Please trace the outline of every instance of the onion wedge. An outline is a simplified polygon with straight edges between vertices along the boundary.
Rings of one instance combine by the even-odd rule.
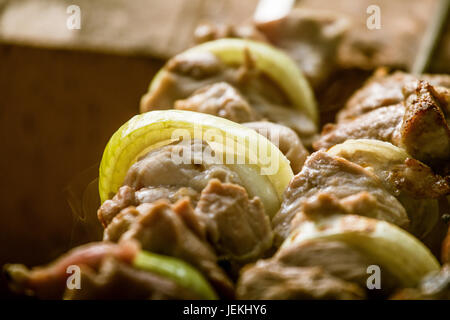
[[[384,166],[388,163],[403,163],[406,159],[411,157],[406,151],[389,143],[378,140],[368,139],[350,139],[342,143],[332,147],[326,152],[333,155],[342,157],[359,164],[365,162],[369,165],[373,166],[377,163],[383,164]]]
[[[191,266],[183,261],[172,257],[157,254],[144,251],[140,251],[136,256],[133,262],[133,266],[138,269],[158,274],[174,281],[178,284],[197,293],[202,298],[206,300],[214,300],[218,299],[217,295],[211,286],[201,273]]]

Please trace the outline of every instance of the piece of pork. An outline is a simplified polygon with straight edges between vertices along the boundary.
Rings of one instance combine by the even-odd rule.
[[[411,221],[409,231],[422,240],[428,245],[429,241],[424,238],[431,236],[430,241],[433,237],[433,231],[435,236],[442,233],[436,230],[436,228],[440,229],[439,224],[441,224],[440,218],[442,211],[439,207],[439,202],[448,195],[450,194],[450,182],[448,178],[444,178],[434,173],[432,169],[424,164],[414,159],[408,158],[402,164],[396,165],[386,168],[385,175],[381,177],[385,183],[385,187],[391,190],[393,195],[395,195],[405,208]]]
[[[158,87],[154,90],[150,91],[143,96],[141,100],[140,107],[141,112],[145,112],[157,109],[169,109],[173,107],[175,101],[186,98],[192,94],[197,90],[208,85],[223,81],[223,73],[226,68],[224,64],[213,54],[205,52],[199,52],[194,54],[186,54],[178,55],[169,60],[166,66],[167,71],[161,79]]]
[[[207,242],[204,222],[196,216],[188,198],[185,198],[172,205],[167,200],[159,200],[153,203],[145,203],[135,208],[127,208],[117,215],[105,231],[104,239],[120,239],[119,242],[125,242],[132,240],[138,241],[144,250],[178,258],[188,262],[202,272],[222,296],[229,298],[233,296],[233,284],[225,273],[217,264],[218,258],[212,247]]]
[[[196,90],[192,95],[185,99],[176,101],[174,107],[175,109],[199,112],[213,115],[225,118],[238,123],[259,120],[261,117],[255,110],[251,108],[249,104],[234,87],[225,82],[219,82]]]
[[[227,183],[222,183],[214,178],[202,192],[198,203],[195,212],[205,226],[207,237],[218,254],[220,259],[228,261],[234,264],[240,264],[253,261],[261,257],[271,248],[272,244],[273,235],[269,218],[265,212],[262,202],[257,197],[250,199],[245,189],[238,185]]]
[[[294,243],[287,247],[282,247],[276,254],[273,259],[289,266],[319,266],[328,273],[346,281],[355,282],[363,286],[366,284],[367,276],[367,267],[371,265],[372,261],[345,243],[337,241],[331,242],[311,242],[298,245]]]
[[[176,56],[169,60],[165,67],[165,72],[160,79],[161,83],[155,90],[151,91],[144,95],[141,101],[141,111],[144,112],[156,109],[168,109],[172,108],[177,100],[185,99],[193,94],[195,91],[220,82],[225,82],[237,89],[248,101],[251,104],[253,96],[257,95],[262,97],[269,102],[277,104],[281,104],[289,102],[283,91],[268,77],[255,68],[253,59],[246,50],[244,64],[239,67],[226,66],[221,60],[212,53],[206,52],[186,52]]]
[[[65,291],[67,278],[71,275],[67,271],[68,267],[73,265],[80,266],[86,266],[93,270],[97,270],[104,260],[108,257],[112,257],[126,264],[131,264],[139,249],[138,243],[132,242],[127,242],[125,241],[118,245],[108,242],[102,242],[92,243],[75,248],[65,254],[47,266],[41,267],[36,267],[30,270],[22,265],[6,265],[4,269],[9,280],[11,289],[16,292],[34,295],[42,299],[60,299]]]
[[[319,267],[298,267],[285,265],[276,261],[268,260],[260,260],[256,264],[247,266],[242,272],[237,285],[237,296],[239,299],[284,300],[313,300],[317,300],[321,299],[330,300],[342,300],[365,299],[365,292],[355,284],[347,282],[328,274]]]
[[[99,242],[86,245],[73,249],[46,267],[37,267],[29,270],[22,265],[10,265],[5,268],[10,281],[11,288],[18,293],[25,293],[33,295],[41,299],[73,299],[78,300],[83,299],[87,300],[100,299],[196,299],[200,298],[195,292],[179,285],[173,280],[151,272],[137,269],[131,265],[139,249],[139,245],[134,242],[124,242],[120,244],[113,244],[109,242]],[[80,271],[79,287],[71,288],[66,283],[72,273],[68,271],[71,266],[78,266]]]
[[[344,142],[349,139],[372,139],[390,142],[396,145],[400,138],[400,129],[403,119],[405,113],[405,109],[402,104],[390,105],[392,106],[381,107],[350,119],[343,120],[335,124],[328,124],[323,127],[321,137],[312,144],[315,150],[326,150],[333,146]]]
[[[173,280],[150,272],[137,269],[114,258],[110,257],[103,259],[97,271],[85,265],[80,268],[80,279],[81,289],[66,289],[63,295],[63,299],[68,300],[91,300],[132,299],[136,300],[148,299],[155,300],[202,299],[195,292],[178,284]]]
[[[296,131],[306,146],[310,146],[317,133],[316,124],[304,113],[294,107],[285,93],[270,77],[256,68],[253,58],[249,51],[245,51],[244,63],[240,67],[227,66],[212,53],[198,52],[188,52],[174,57],[166,64],[165,71],[162,75],[158,86],[141,98],[141,111],[145,112],[156,109],[169,109],[174,107],[176,101],[184,100],[178,103],[178,108],[202,110],[218,113],[223,112],[226,117],[232,117],[237,120],[241,116],[242,106],[224,111],[220,94],[229,95],[229,90],[216,90],[215,84],[224,82],[235,88],[248,103],[251,108],[250,119],[248,111],[243,111],[246,115],[241,119],[245,122],[255,120],[264,119],[287,126]],[[205,96],[214,97],[215,101],[211,104],[205,100]],[[197,103],[194,107],[192,100],[202,100],[201,105]],[[238,109],[239,109],[239,116],[231,114]],[[203,96],[199,97],[198,89]],[[218,105],[222,107],[218,110]]]
[[[312,154],[307,160],[300,173],[294,176],[285,192],[283,201],[280,210],[272,219],[277,245],[287,237],[291,229],[291,223],[295,216],[300,213],[305,202],[321,193],[327,193],[343,202],[349,213],[366,216],[390,222],[405,228],[410,224],[406,211],[396,198],[387,191],[378,177],[362,167],[340,157],[336,157],[321,151]]]
[[[315,149],[327,149],[348,139],[358,139],[362,138],[386,141],[404,149],[414,158],[422,161],[440,172],[446,166],[450,157],[450,130],[444,112],[443,98],[427,81],[414,81],[403,87],[404,100],[400,104],[384,107],[380,107],[349,119],[344,119],[335,124],[326,125],[323,130],[321,138],[313,144]]]
[[[188,187],[146,187],[142,188],[137,191],[126,185],[121,187],[120,186],[118,193],[110,200],[106,200],[98,210],[98,217],[100,221],[105,228],[109,225],[115,216],[119,214],[122,210],[132,206],[137,206],[144,203],[151,203],[161,199],[169,200],[172,204],[183,198],[188,197],[194,206],[196,204],[200,195],[196,190]]]
[[[400,131],[400,135],[401,139],[399,145],[415,158],[429,164],[442,162],[447,163],[450,158],[450,129],[447,123],[443,108],[437,93],[433,86],[425,81],[419,81],[404,87],[404,91],[405,99],[404,103],[405,107],[405,113]]]
[[[124,209],[130,206],[134,206],[138,203],[135,197],[135,190],[128,186],[122,186],[113,198],[105,201],[97,211],[97,215],[100,222],[102,223],[103,227],[106,227],[119,212]]]
[[[350,98],[345,105],[337,115],[337,122],[340,122],[346,119],[351,119],[378,108],[389,106],[401,103],[404,98],[402,90],[405,84],[416,79],[413,75],[398,71],[390,75],[386,74],[386,70],[382,69],[378,69],[373,76],[368,79],[363,87],[356,91]]]
[[[378,108],[398,104],[404,100],[404,96],[403,87],[417,80],[416,76],[399,71],[389,74],[383,69],[378,69],[372,77],[368,79],[366,83],[361,89],[357,90],[347,102],[344,108],[338,113],[337,120],[339,122],[346,119],[350,119]],[[436,87],[438,92],[445,97],[445,89],[450,87],[450,76],[446,75],[421,75],[420,79],[428,81],[431,85]]]

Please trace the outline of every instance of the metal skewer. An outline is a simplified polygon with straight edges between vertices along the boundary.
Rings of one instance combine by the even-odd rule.
[[[421,74],[425,72],[429,66],[431,59],[436,48],[442,33],[444,27],[446,23],[450,4],[450,0],[440,0],[435,12],[431,18],[431,21],[424,35],[421,43],[413,65],[411,71],[412,73],[417,75]]]
[[[254,21],[262,23],[272,21],[278,20],[288,15],[294,6],[296,0],[259,0],[258,4],[255,10],[253,17]]]

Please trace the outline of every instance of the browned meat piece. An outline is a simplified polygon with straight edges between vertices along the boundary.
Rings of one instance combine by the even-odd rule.
[[[348,27],[349,23],[345,16],[327,11],[298,9],[294,9],[283,19],[266,23],[256,23],[256,27],[276,46],[284,50],[295,60],[302,71],[307,77],[313,87],[319,86],[337,67],[337,54],[339,46]]]
[[[422,75],[419,80],[424,80],[432,85],[437,93],[436,98],[438,98],[441,105],[444,109],[444,113],[448,113],[450,107],[449,102],[450,104],[450,75],[442,74],[436,74],[438,75],[432,74],[434,75]]]
[[[359,193],[354,196],[350,196],[339,200],[334,194],[319,191],[319,192],[304,200],[301,206],[301,212],[297,213],[291,222],[291,228],[294,229],[297,225],[301,223],[306,219],[319,219],[326,216],[336,214],[352,214],[349,212],[354,212],[353,208],[356,206],[366,205],[370,205],[373,197],[368,192],[363,192]]]
[[[121,210],[117,215],[115,215],[111,222],[105,227],[103,235],[103,240],[106,241],[118,242],[123,234],[128,231],[133,224],[137,220],[141,213],[133,206],[131,206]]]
[[[245,64],[238,68],[227,66],[212,53],[202,52],[186,52],[170,59],[166,65],[165,72],[161,79],[162,85],[158,86],[158,90],[147,93],[143,98],[141,102],[141,111],[144,112],[157,108],[168,109],[173,107],[175,101],[187,98],[197,90],[216,83],[225,82],[238,89],[241,94],[251,102],[250,95],[259,95],[273,103],[288,103],[287,99],[281,89],[266,76],[254,68],[254,64],[252,59],[247,53],[247,59]]]
[[[363,299],[365,295],[364,291],[356,285],[339,279],[328,274],[319,267],[295,267],[268,260],[260,260],[254,265],[246,267],[243,271],[237,285],[237,297],[241,299],[272,299],[285,300],[290,299],[294,300],[305,299],[331,299],[342,300]]]
[[[234,87],[224,82],[220,82],[209,86],[207,86],[196,91],[189,97],[183,100],[179,100],[175,102],[175,109],[200,112],[210,114],[228,119],[232,121],[240,123],[250,121],[255,121],[261,117],[252,109],[248,103]]]
[[[110,200],[106,200],[97,211],[97,215],[100,221],[105,228],[119,212],[127,207],[137,205],[137,202],[135,198],[135,190],[128,186],[122,186],[119,190],[115,196]]]
[[[431,237],[436,236],[441,233],[434,228],[439,228],[439,210],[434,208],[439,205],[437,200],[450,194],[450,186],[449,181],[434,173],[431,168],[414,159],[408,158],[403,164],[387,166],[384,175],[379,175],[385,186],[402,204],[406,210],[410,219],[411,223],[408,230],[429,246],[433,242]],[[427,241],[426,237],[430,238]]]
[[[43,267],[38,267],[28,270],[24,265],[6,265],[5,269],[10,280],[11,289],[19,293],[31,293],[42,299],[61,299],[66,286],[66,280],[69,275],[66,271],[70,265],[87,266],[92,269],[98,269],[102,262],[107,257],[113,257],[117,260],[130,264],[133,260],[139,249],[136,243],[132,242],[124,242],[119,245],[106,242],[101,242],[90,244],[75,248],[47,266]]]
[[[390,299],[399,300],[450,300],[450,264],[445,264],[442,268],[440,272],[431,274],[426,276],[421,282],[417,288],[409,288],[403,289],[393,295]]]
[[[99,209],[97,214],[100,221],[105,228],[110,224],[114,217],[118,215],[123,210],[131,206],[137,206],[144,203],[151,203],[161,199],[165,199],[173,203],[185,197],[189,197],[193,205],[196,205],[200,194],[192,188],[178,187],[147,187],[142,188],[137,191],[127,185],[121,187],[116,195],[110,200],[106,200]]]
[[[212,243],[214,248],[221,258],[232,262],[241,263],[254,260],[260,257],[272,246],[272,233],[270,223],[262,204],[258,198],[249,199],[245,189],[235,184],[222,183],[216,179],[212,179],[202,193],[196,209],[197,218],[191,217],[184,221],[196,231],[202,240],[205,236],[204,226],[206,226],[207,239]],[[130,229],[134,228],[135,223],[139,224],[142,214],[142,206],[136,209],[132,207],[122,210],[105,229],[104,240],[118,241],[120,237]],[[150,226],[149,228],[157,228],[157,226]],[[144,249],[148,248],[144,244]]]
[[[316,125],[307,115],[292,107],[290,102],[280,87],[266,75],[255,68],[253,59],[247,51],[245,63],[238,68],[227,66],[211,53],[187,52],[172,58],[167,64],[165,72],[160,79],[161,83],[158,88],[146,94],[141,101],[141,112],[157,109],[169,109],[173,107],[176,101],[188,98],[198,90],[205,93],[212,94],[220,102],[222,98],[217,95],[221,92],[210,91],[210,86],[221,82],[225,82],[237,89],[251,107],[251,120],[264,119],[285,125],[297,132],[305,145],[310,146],[317,133]],[[201,109],[210,112],[221,110],[202,103]],[[188,105],[186,100],[177,108],[194,108],[190,100]],[[230,113],[225,113],[226,117],[231,117]],[[229,91],[223,91],[224,95]],[[250,121],[248,118],[243,121]]]
[[[440,176],[433,173],[431,169],[419,161],[409,158],[404,161],[380,162],[378,158],[372,159],[368,156],[364,157],[356,152],[355,159],[343,153],[342,157],[357,164],[366,165],[372,174],[376,175],[384,189],[397,199],[407,213],[410,222],[407,230],[436,250],[443,238],[441,225],[440,216],[445,210],[439,210],[439,200],[450,193],[450,184]],[[363,190],[356,194],[339,200],[335,194],[322,191],[306,199],[301,205],[301,214],[297,213],[296,220],[300,220],[305,216],[312,217],[327,213],[358,214],[362,212],[368,212],[364,215],[370,215],[377,201],[370,192]],[[289,226],[293,228],[294,222]],[[326,186],[322,186],[325,191]]]
[[[258,41],[266,42],[267,40],[264,34],[257,30],[255,26],[251,25],[242,25],[238,26],[226,24],[220,24],[202,23],[196,28],[194,36],[196,43],[201,43],[214,40],[225,38],[237,38],[248,39]]]
[[[162,186],[174,188],[188,187],[200,192],[207,184],[209,180],[216,178],[224,182],[241,183],[238,175],[229,169],[226,165],[220,164],[216,158],[207,156],[214,154],[207,143],[199,140],[190,140],[168,145],[154,150],[150,152],[129,168],[124,184],[129,186],[137,190],[147,187],[158,187]]]
[[[308,158],[301,172],[294,177],[285,192],[284,199],[280,210],[272,220],[278,243],[286,238],[291,229],[291,221],[298,214],[302,212],[302,207],[305,202],[321,193],[327,193],[342,201],[345,209],[354,214],[367,216],[393,223],[405,228],[410,223],[405,210],[398,200],[387,191],[377,176],[358,165],[339,157],[332,156],[319,150]]]
[[[435,163],[440,161],[447,162],[450,158],[450,129],[446,121],[446,118],[440,105],[437,93],[429,83],[424,81],[419,81],[410,86],[405,86],[405,106],[406,110],[401,127],[401,138],[400,145],[410,154],[417,159],[427,163]]]
[[[373,139],[394,143],[400,139],[400,134],[399,130],[405,112],[404,107],[400,104],[390,106],[379,108],[356,117],[350,120],[341,121],[336,124],[329,124],[325,125],[322,131],[322,136],[313,145],[316,150],[327,149],[337,144],[345,142],[348,139],[358,139],[362,138]]]
[[[353,118],[378,108],[397,104],[403,101],[404,96],[402,92],[403,86],[407,83],[415,80],[416,78],[412,75],[401,72],[396,72],[391,75],[386,75],[386,71],[383,69],[379,69],[372,77],[368,79],[365,85],[360,89],[356,91],[348,101],[343,109],[338,113],[337,120],[339,122],[345,119]]]
[[[81,282],[83,285],[81,289],[66,289],[63,296],[64,300],[87,300],[118,299],[192,299],[198,298],[193,292],[178,285],[173,281],[145,271],[138,270],[126,264],[121,263],[113,259],[105,259],[98,271],[93,270],[85,266],[81,267]]]
[[[282,153],[286,156],[289,161],[294,174],[298,173],[301,169],[309,153],[296,133],[288,127],[281,125],[265,121],[261,121],[257,122],[253,122],[242,124],[256,131],[267,138],[279,148]]]
[[[207,237],[212,244],[221,259],[238,263],[250,262],[262,257],[267,250],[271,248],[273,236],[269,219],[259,198],[249,199],[248,195],[245,189],[235,184],[223,183],[216,179],[210,181],[207,187],[202,191],[200,199],[195,210],[201,221],[205,224]]]
[[[438,200],[450,194],[450,181],[434,173],[431,168],[414,159],[408,158],[403,164],[397,165],[387,166],[384,176],[380,174],[380,178],[385,182],[385,186],[392,194],[396,196],[408,213],[411,223],[408,231],[420,239],[429,246],[433,246],[434,238],[442,240],[441,225],[440,217]]]
[[[358,116],[340,121],[336,124],[325,125],[320,139],[313,144],[316,149],[327,149],[332,146],[343,142],[349,139],[356,139],[363,138],[380,140],[389,142],[406,150],[411,156],[428,164],[437,170],[445,172],[445,167],[450,157],[450,132],[441,103],[445,99],[428,83],[424,81],[413,81],[403,87],[405,99],[402,103],[386,107],[381,107]]]
[[[359,193],[339,199],[332,193],[319,192],[306,199],[301,206],[301,210],[293,217],[290,227],[292,231],[294,229],[300,224],[306,220],[318,220],[322,217],[335,214],[352,214],[363,215],[360,213],[365,213],[364,216],[370,216],[376,214],[376,212],[372,213],[375,207],[377,206],[375,197],[366,191],[361,191]]]
[[[196,52],[194,53],[189,52],[179,55],[175,56],[167,62],[167,66],[166,67],[168,72],[179,76],[192,78],[198,80],[207,79],[216,75],[220,75],[224,71],[225,65],[213,54],[205,52]]]
[[[353,118],[360,115],[381,107],[397,104],[404,100],[403,86],[416,82],[417,78],[412,75],[398,71],[391,74],[386,74],[386,70],[380,68],[372,77],[368,79],[365,85],[354,93],[352,97],[348,101],[343,109],[339,113],[337,117],[338,122],[346,119]],[[443,95],[446,88],[450,88],[450,76],[446,75],[424,75],[419,78],[427,81],[433,86],[437,87]]]
[[[402,191],[412,198],[421,199],[437,199],[450,193],[450,184],[446,179],[434,173],[432,169],[421,162],[411,158],[407,158],[403,163],[403,161],[380,162],[378,166],[374,167],[370,167],[374,169],[374,173],[383,181],[385,187],[394,195],[399,195]],[[352,161],[352,159],[348,159],[347,160]]]
[[[136,269],[116,259],[111,258],[107,258],[102,261],[98,271],[86,266],[81,266],[81,278],[80,282],[82,285],[80,289],[66,289],[63,295],[64,299],[74,300],[125,299],[151,299],[155,300],[166,299],[199,299],[195,292],[179,285],[173,280],[149,272]]]
[[[186,98],[200,88],[216,83],[223,80],[223,74],[225,67],[217,57],[210,53],[204,53],[186,54],[187,53],[173,57],[167,64],[167,71],[161,79],[161,85],[155,90],[144,95],[141,100],[140,112],[145,112],[157,109],[169,109],[173,107],[175,101]]]
[[[302,266],[307,267],[320,266],[323,270],[332,275],[344,280],[358,283],[363,286],[366,284],[367,276],[367,267],[374,263],[353,248],[342,242],[335,241],[319,242],[320,241],[298,245],[292,244],[287,247],[282,247],[276,254],[273,259],[286,265],[293,266]]]
[[[442,210],[439,209],[438,201],[431,199],[425,199],[417,198],[407,193],[403,188],[398,194],[394,194],[406,211],[410,222],[407,230],[417,237],[437,255],[439,255],[442,240],[445,236],[445,225],[440,217]],[[321,216],[332,214],[359,214],[359,212],[371,212],[373,205],[373,196],[366,192],[361,192],[358,194],[339,200],[333,194],[320,193],[310,198],[302,204],[301,212],[296,214],[295,218],[291,221],[291,231],[307,219],[320,219]]]
[[[411,156],[431,166],[437,171],[444,173],[448,172],[448,159],[450,159],[450,129],[447,122],[448,112],[448,101],[450,97],[449,90],[442,87],[435,87],[423,80],[415,80],[411,75],[400,73],[387,77],[381,77],[381,80],[374,80],[357,94],[342,112],[340,119],[337,124],[329,124],[324,127],[321,138],[313,144],[316,149],[326,149],[332,146],[343,142],[348,139],[366,138],[387,141],[406,150]],[[444,76],[428,77],[436,82],[444,82]],[[383,105],[400,102],[389,106]]]
[[[134,209],[130,208],[122,215],[118,215],[111,224],[114,228],[106,229],[105,236],[116,239],[120,237],[120,242],[131,240],[137,240],[144,250],[180,258],[194,266],[206,276],[219,293],[226,297],[233,297],[233,285],[226,274],[217,264],[218,259],[212,247],[207,243],[204,224],[199,221],[192,208],[189,199],[186,198],[171,206],[167,201],[160,200],[151,204],[145,203]],[[113,232],[120,232],[127,231],[120,235]],[[133,213],[129,210],[138,211]]]

